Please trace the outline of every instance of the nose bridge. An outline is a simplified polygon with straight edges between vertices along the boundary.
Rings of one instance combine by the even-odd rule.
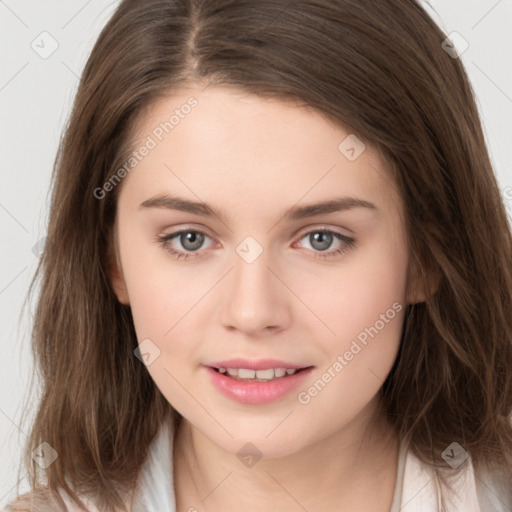
[[[241,330],[248,330],[253,331],[281,325],[287,320],[286,309],[286,299],[283,286],[268,267],[272,268],[273,263],[269,260],[269,253],[254,237],[248,236],[236,248],[236,254],[234,260],[234,268],[231,274],[231,283],[223,313],[223,321],[225,325],[235,327]]]
[[[269,293],[273,287],[269,280],[272,275],[268,268],[271,264],[268,257],[268,251],[264,251],[262,246],[259,250],[252,242],[242,242],[236,249],[237,254],[233,276],[235,283],[236,291],[256,293],[259,296],[262,292]]]

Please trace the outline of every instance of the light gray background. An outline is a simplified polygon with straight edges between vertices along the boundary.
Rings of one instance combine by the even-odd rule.
[[[1,151],[0,226],[1,247],[0,258],[0,345],[3,355],[0,361],[0,508],[13,499],[21,450],[30,425],[20,425],[21,406],[32,370],[29,348],[30,314],[26,313],[20,318],[22,304],[37,263],[33,248],[44,236],[48,213],[47,195],[51,170],[59,139],[68,116],[81,72],[94,42],[118,3],[101,0],[31,1],[0,0],[0,32],[3,37],[3,50],[0,57]],[[425,8],[448,35],[456,30],[470,45],[461,56],[476,94],[493,163],[509,213],[512,209],[512,145],[510,141],[512,130],[512,3],[508,0],[432,0]],[[51,50],[51,44],[59,45],[49,57],[43,54]],[[29,489],[23,477],[21,490]],[[31,46],[47,57],[42,58]],[[40,35],[46,31],[52,36]],[[33,406],[38,398],[35,394]]]

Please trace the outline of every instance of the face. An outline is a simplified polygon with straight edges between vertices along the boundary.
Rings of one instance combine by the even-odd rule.
[[[222,448],[235,454],[248,441],[270,458],[292,454],[340,432],[360,429],[375,411],[377,393],[392,366],[398,350],[403,318],[411,290],[401,197],[375,150],[316,112],[293,103],[250,96],[221,88],[209,87],[205,90],[188,89],[155,103],[137,125],[134,143],[140,157],[121,183],[115,228],[119,270],[111,280],[120,301],[131,306],[137,336],[149,373],[167,400],[194,428]],[[339,200],[337,210],[304,207]],[[188,206],[186,201],[203,204],[202,210]],[[232,377],[218,369],[231,366]],[[258,369],[274,372],[253,373]]]

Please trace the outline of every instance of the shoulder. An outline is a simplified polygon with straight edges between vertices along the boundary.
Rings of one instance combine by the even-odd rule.
[[[503,475],[497,472],[489,472],[481,474],[477,474],[475,478],[476,482],[476,487],[479,501],[482,511],[497,512],[508,512],[512,511],[512,481],[507,481]]]
[[[78,497],[86,508],[80,508],[67,494],[64,490],[60,488],[56,491],[50,492],[46,487],[41,489],[33,490],[17,497],[16,500],[10,503],[4,508],[0,509],[0,512],[83,512],[85,509],[88,512],[101,512],[94,500],[90,495],[78,494]],[[126,496],[125,506],[130,511],[131,496]]]
[[[476,473],[470,456],[459,471],[456,478],[451,481],[453,488],[452,502],[454,511],[497,512],[512,512],[512,482],[506,482],[503,476],[498,473]],[[419,460],[411,451],[407,451],[406,457],[404,457],[403,480],[401,491],[401,505],[407,504],[415,510],[415,506],[422,511],[426,507],[430,510],[438,510],[440,506],[438,493],[434,480],[433,469]]]
[[[34,489],[24,494],[20,495],[13,501],[0,510],[0,512],[69,512],[62,500],[53,493],[53,494],[46,488],[42,488],[38,489]]]

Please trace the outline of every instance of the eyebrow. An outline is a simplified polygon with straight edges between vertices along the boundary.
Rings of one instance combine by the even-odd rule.
[[[285,211],[281,218],[283,218],[288,221],[295,221],[323,214],[327,214],[349,210],[356,208],[366,208],[372,210],[378,210],[376,205],[368,201],[353,197],[341,197],[301,206],[294,206]],[[223,222],[227,224],[227,216],[224,210],[216,208],[203,202],[191,201],[178,196],[170,196],[166,194],[161,194],[146,200],[139,205],[139,209],[148,208],[163,208],[191,213],[197,215],[206,217],[213,216],[218,218]]]

